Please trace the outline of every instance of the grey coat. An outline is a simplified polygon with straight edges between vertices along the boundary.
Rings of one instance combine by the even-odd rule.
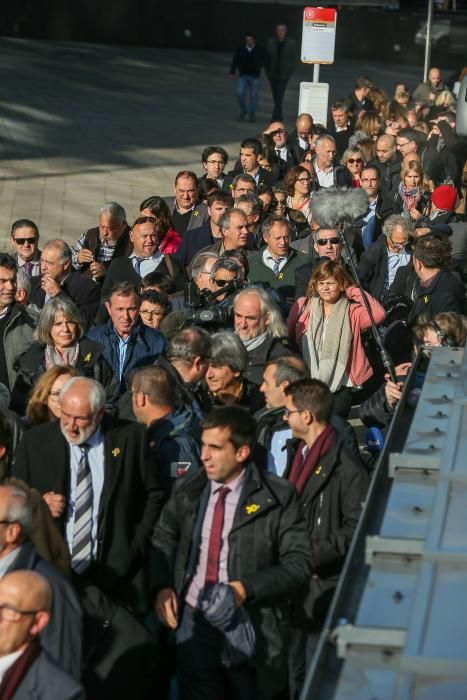
[[[82,687],[59,667],[53,662],[46,652],[42,651],[26,672],[15,693],[12,700],[85,700],[85,693]]]
[[[7,325],[4,330],[2,341],[4,346],[9,382],[9,389],[11,390],[15,382],[17,373],[14,368],[15,362],[18,357],[27,350],[33,340],[33,334],[35,326],[35,321],[25,308],[15,303],[10,311]]]

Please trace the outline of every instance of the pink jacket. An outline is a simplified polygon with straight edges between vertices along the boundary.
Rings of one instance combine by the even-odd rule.
[[[373,372],[365,353],[361,338],[361,331],[372,326],[359,288],[354,285],[346,289],[347,298],[351,301],[349,308],[349,317],[353,339],[347,367],[347,373],[354,386],[361,385],[371,377]],[[296,301],[291,310],[287,321],[289,340],[301,349],[302,339],[307,330],[310,316],[310,305],[305,303],[305,297],[301,297]],[[385,311],[376,299],[367,293],[368,300],[376,324],[380,324],[385,319]]]
[[[160,251],[164,254],[170,254],[175,253],[179,246],[181,242],[181,238],[178,232],[174,228],[170,228],[167,232],[159,247]]]

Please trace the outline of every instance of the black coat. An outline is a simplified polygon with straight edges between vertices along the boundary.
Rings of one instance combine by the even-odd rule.
[[[101,424],[104,437],[104,482],[99,511],[97,538],[97,557],[89,571],[90,578],[110,597],[144,608],[149,602],[145,595],[142,572],[147,540],[157,518],[163,501],[163,492],[156,473],[145,447],[145,435],[143,426],[105,416]],[[69,446],[61,432],[59,422],[55,421],[33,428],[24,434],[16,453],[12,474],[43,493],[52,491],[69,497]],[[64,534],[65,516],[56,521]]]
[[[451,311],[460,314],[465,315],[466,311],[466,304],[464,288],[463,284],[447,269],[443,269],[434,279],[428,287],[423,288],[419,286],[414,300],[414,304],[408,316],[408,324],[414,324],[421,314],[431,319],[439,313]]]
[[[63,298],[73,301],[78,308],[87,326],[91,325],[99,306],[100,296],[100,286],[91,279],[72,269],[61,285],[61,290],[55,298]],[[31,278],[31,290],[29,303],[35,305],[41,309],[44,307],[46,294],[41,285],[41,276]]]
[[[52,589],[53,595],[50,621],[40,634],[41,645],[57,665],[79,682],[81,675],[81,647],[82,643],[81,610],[77,597],[71,585],[59,570],[40,556],[32,542],[26,541],[20,547],[19,553],[12,566],[8,569],[8,573],[19,570],[32,570],[45,577]]]
[[[362,255],[357,267],[357,272],[362,285],[374,298],[381,300],[383,295],[384,283],[387,271],[388,261],[386,237],[381,235]],[[412,253],[411,247],[407,244],[405,252]]]
[[[248,351],[248,362],[246,371],[244,373],[244,377],[249,381],[258,385],[262,385],[264,368],[265,364],[270,360],[280,357],[294,354],[281,339],[268,335],[261,345],[252,350]]]
[[[100,344],[84,337],[79,342],[79,356],[76,369],[81,375],[94,379],[102,384],[105,390],[106,398],[105,408],[107,412],[114,413],[118,394],[118,384],[115,374],[103,356],[103,349]],[[45,359],[45,347],[35,341],[18,359],[15,366],[17,377],[12,393],[11,406],[22,417],[25,413],[29,394],[33,386],[42,373],[46,372]]]
[[[127,281],[132,282],[139,291],[141,277],[136,272],[129,257],[120,257],[112,261],[107,272],[102,288],[102,299],[107,300],[110,294],[112,287],[117,283]],[[155,271],[167,276],[172,282],[175,291],[183,289],[187,280],[183,266],[177,258],[172,255],[163,258]],[[173,272],[173,276],[171,275],[166,262],[167,257],[169,257],[172,264]],[[101,322],[105,321],[108,316],[106,312],[104,318]]]
[[[311,555],[309,541],[294,489],[282,479],[260,471],[251,463],[247,468],[247,479],[234,518],[233,526],[229,535],[228,575],[230,580],[241,580],[247,592],[246,606],[256,632],[256,666],[258,685],[258,697],[262,700],[278,696],[287,683],[287,645],[285,636],[288,612],[288,596],[307,584],[311,575]],[[209,487],[204,470],[176,482],[170,499],[164,508],[152,538],[153,550],[153,586],[157,590],[167,587],[174,589],[182,602],[189,581],[195,573],[203,519],[209,496]],[[247,506],[258,506],[251,511]]]
[[[329,452],[319,460],[319,464],[310,477],[299,499],[302,506],[312,546],[315,571],[311,579],[307,596],[297,604],[294,616],[294,624],[299,627],[320,627],[324,620],[360,515],[368,486],[368,475],[365,469],[345,447],[342,438],[338,436]],[[294,440],[290,446],[289,465],[283,477],[288,478],[293,457],[298,443]]]
[[[202,227],[188,231],[187,231],[183,237],[179,247],[174,255],[179,259],[183,266],[188,266],[199,251],[213,244],[217,240],[213,237],[209,218],[209,220]]]

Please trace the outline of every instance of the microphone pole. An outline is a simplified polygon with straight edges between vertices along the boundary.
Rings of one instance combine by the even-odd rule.
[[[342,223],[337,226],[338,233],[346,253],[353,277],[361,293],[370,321],[372,334],[376,343],[384,368],[394,383],[397,383],[394,365],[392,360],[383,343],[375,321],[373,315],[368,299],[367,293],[363,288],[360,280],[357,271],[350,246],[345,235],[345,225]]]

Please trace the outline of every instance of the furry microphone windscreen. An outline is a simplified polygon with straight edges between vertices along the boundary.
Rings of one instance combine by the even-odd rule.
[[[360,217],[365,215],[368,209],[368,197],[365,191],[360,188],[348,189],[350,190],[338,189],[332,189],[320,190],[313,195],[311,205],[313,220],[319,223],[320,227],[332,229],[344,224],[350,224]]]

